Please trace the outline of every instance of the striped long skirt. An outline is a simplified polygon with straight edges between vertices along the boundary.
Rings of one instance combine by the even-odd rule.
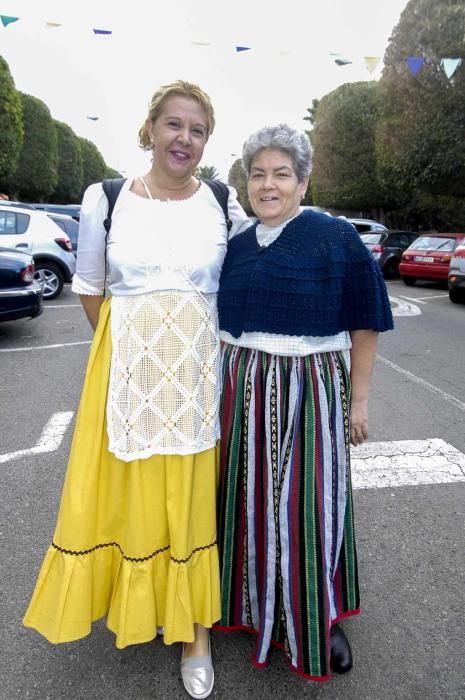
[[[358,572],[354,533],[350,471],[349,426],[350,382],[346,352],[330,352],[298,357],[285,357],[225,344],[223,348],[223,381],[221,463],[219,502],[219,539],[222,593],[222,618],[217,628],[227,631],[241,629],[257,633],[257,643],[252,662],[259,666],[266,665],[271,645],[284,649],[292,668],[309,679],[326,681],[330,676],[330,626],[340,619],[359,612]]]

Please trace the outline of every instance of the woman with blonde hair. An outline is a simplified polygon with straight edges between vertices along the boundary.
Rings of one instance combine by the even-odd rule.
[[[214,112],[209,97],[197,86],[180,80],[155,92],[139,138],[141,147],[153,153],[152,167],[145,175],[127,179],[119,191],[107,237],[103,223],[108,215],[108,202],[101,183],[89,186],[82,202],[76,274],[72,283],[95,332],[88,363],[55,534],[46,556],[24,623],[36,629],[53,643],[72,641],[89,634],[92,622],[105,616],[108,628],[115,633],[117,648],[150,641],[162,631],[165,643],[184,642],[181,669],[185,689],[194,698],[208,697],[214,681],[208,629],[220,618],[220,589],[215,517],[219,392],[219,338],[216,301],[220,272],[228,241],[228,229],[223,211],[209,186],[193,176],[214,127]],[[232,189],[228,189],[228,212],[233,234],[248,221]],[[109,296],[104,298],[107,275]]]

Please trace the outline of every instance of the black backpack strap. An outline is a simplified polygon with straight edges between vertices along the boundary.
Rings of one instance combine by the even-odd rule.
[[[107,179],[102,182],[102,187],[109,203],[107,216],[103,223],[106,233],[106,239],[111,227],[112,215],[116,201],[126,180],[125,178],[120,178],[116,179]]]
[[[206,179],[202,181],[209,186],[211,190],[222,210],[224,214],[225,220],[228,233],[229,233],[232,227],[232,222],[229,216],[228,210],[229,190],[228,186],[220,180],[212,180]]]
[[[107,216],[103,223],[106,232],[105,237],[105,247],[104,252],[105,270],[103,296],[105,296],[106,288],[107,253],[107,243],[112,221],[112,216],[115,204],[123,186],[126,180],[125,178],[119,178],[117,179],[107,179],[102,182],[102,187],[108,201],[108,209]]]

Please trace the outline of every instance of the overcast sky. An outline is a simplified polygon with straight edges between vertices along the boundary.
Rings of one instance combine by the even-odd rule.
[[[314,97],[319,98],[343,83],[378,78],[382,64],[371,76],[365,66],[363,56],[381,56],[408,0],[232,0],[178,0],[123,2],[104,0],[0,0],[0,15],[20,16],[20,21],[0,29],[0,54],[8,61],[17,89],[42,99],[49,107],[53,117],[69,124],[77,134],[93,141],[101,151],[108,165],[129,173],[142,172],[148,165],[148,158],[137,147],[137,132],[146,115],[151,95],[159,85],[178,79],[194,81],[210,94],[216,111],[217,127],[207,146],[202,163],[216,166],[224,178],[248,134],[264,125],[284,121],[296,128],[306,128],[303,118]],[[338,52],[354,62],[351,66],[337,67],[329,55]],[[92,27],[110,29],[114,32],[109,38],[95,37]],[[63,27],[51,29],[45,26],[46,21],[63,22]],[[236,53],[235,45],[252,47],[250,51]],[[87,116],[99,116],[98,122],[89,121]],[[192,42],[207,42],[207,47]]]

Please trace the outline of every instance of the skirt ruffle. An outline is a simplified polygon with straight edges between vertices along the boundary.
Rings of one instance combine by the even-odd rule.
[[[147,459],[123,462],[108,451],[105,411],[111,351],[110,324],[110,300],[102,305],[99,323],[91,349],[54,539],[45,557],[30,604],[23,623],[37,630],[52,643],[74,641],[89,634],[93,622],[106,616],[107,627],[115,633],[117,648],[149,641],[155,637],[157,626],[164,626],[164,641],[168,644],[179,641],[189,642],[194,640],[194,622],[209,627],[221,617],[219,569],[216,533],[217,447],[192,455],[155,455]]]

